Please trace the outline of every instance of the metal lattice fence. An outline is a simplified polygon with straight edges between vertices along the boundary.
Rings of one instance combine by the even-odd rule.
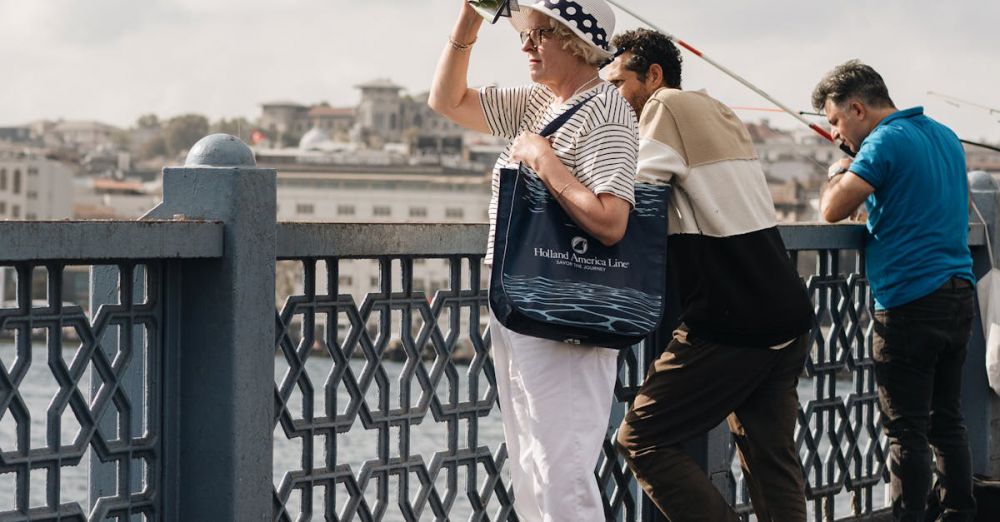
[[[275,491],[275,520],[293,520],[299,517],[324,516],[330,520],[515,520],[505,465],[507,458],[496,408],[496,386],[485,324],[487,299],[479,255],[420,260],[416,271],[413,257],[380,257],[369,261],[378,274],[376,291],[356,297],[339,290],[341,264],[360,261],[333,259],[295,261],[293,267],[300,275],[300,293],[285,298],[278,314],[277,349],[288,364],[276,380],[276,445],[293,439],[302,459],[300,469],[284,470]],[[610,520],[637,520],[637,494],[632,479],[615,452],[610,432],[595,473],[607,500],[606,510]],[[623,372],[615,393],[623,401],[631,398],[646,365],[631,351],[623,355]],[[421,269],[434,262],[446,267],[448,282],[431,294],[415,285]],[[306,365],[310,358],[328,358],[321,375],[310,375]],[[357,439],[373,441],[358,456]]]
[[[218,222],[58,224],[7,226],[0,272],[0,520],[165,520],[198,518],[237,519],[260,516],[276,520],[514,520],[489,344],[485,273],[481,263],[486,226],[325,224],[279,225],[276,287],[281,297],[271,309],[270,285],[240,317],[217,304],[221,298],[235,308],[232,279],[203,275],[224,266],[223,227]],[[802,267],[818,315],[800,388],[801,407],[796,438],[806,478],[811,518],[827,521],[874,514],[884,505],[885,443],[880,431],[871,354],[871,302],[860,255],[861,227],[782,227],[786,243]],[[609,433],[594,474],[605,497],[608,521],[658,521],[614,449],[614,431],[662,340],[622,352]],[[712,478],[747,520],[752,519],[744,486],[723,437],[709,436],[704,454]],[[244,484],[248,470],[260,477],[254,488],[206,493],[197,480],[221,462],[230,472],[211,477],[216,488]],[[983,226],[969,231],[975,259],[983,264]],[[234,337],[254,324],[267,324],[266,335]],[[238,421],[263,411],[251,434]],[[270,505],[232,515],[252,501],[269,501]],[[986,404],[979,395],[970,404],[981,410]],[[260,255],[230,258],[258,262]],[[105,236],[131,239],[101,243]],[[215,345],[228,338],[226,351]]]
[[[799,386],[800,404],[795,439],[803,467],[810,520],[829,521],[872,514],[884,509],[884,485],[888,478],[886,465],[887,443],[882,433],[871,351],[872,330],[871,298],[864,272],[863,254],[856,250],[791,251],[794,260],[801,260],[800,269],[813,302],[816,318],[809,340],[810,350]],[[734,446],[730,445],[728,454],[736,482],[736,508],[746,521],[752,513],[747,484],[739,469]]]
[[[488,356],[489,336],[485,329],[486,293],[478,256],[455,256],[439,261],[448,265],[449,279],[431,292],[420,282],[420,270],[428,260],[388,256],[372,258],[374,292],[352,295],[340,287],[351,282],[339,268],[350,259],[302,259],[292,262],[299,273],[297,289],[279,305],[277,348],[289,365],[276,381],[276,437],[299,441],[301,467],[276,471],[275,520],[291,520],[302,514],[365,520],[507,520],[511,510],[501,433],[483,437],[479,426],[496,417],[493,372]],[[831,520],[876,512],[883,507],[885,441],[881,434],[871,357],[870,295],[863,274],[863,262],[857,250],[804,250],[790,253],[809,267],[803,271],[818,316],[810,341],[812,348],[799,388],[801,404],[796,440],[803,465],[812,519]],[[605,496],[607,520],[655,520],[657,516],[642,496],[614,448],[614,429],[637,390],[657,349],[649,342],[621,353],[615,411],[595,474]],[[725,481],[735,486],[735,506],[746,520],[753,519],[747,491],[730,442],[725,457],[734,478]],[[340,447],[352,431],[360,431],[375,442],[363,459]],[[440,445],[420,452],[413,441],[427,425],[439,425]],[[310,358],[330,358],[332,369],[316,378],[304,370]],[[386,374],[385,363],[396,357],[404,370],[394,375]],[[324,411],[315,409],[318,396],[328,399]],[[460,362],[463,340],[472,351]],[[347,405],[331,406],[346,392]],[[841,258],[855,263],[845,270]],[[305,409],[298,416],[289,405]]]
[[[118,276],[118,292],[96,310],[90,312],[86,291],[76,293],[66,279],[89,282],[89,267],[71,267],[55,263],[20,263],[3,267],[0,274],[12,296],[0,295],[0,442],[0,516],[7,521],[50,520],[158,520],[157,499],[161,466],[159,400],[161,299],[159,265],[128,263],[101,268]],[[106,477],[100,484],[92,483],[91,476]]]

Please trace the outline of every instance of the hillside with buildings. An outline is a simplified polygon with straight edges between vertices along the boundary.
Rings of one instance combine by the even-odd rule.
[[[410,94],[386,78],[358,85],[359,103],[348,107],[292,101],[264,102],[254,122],[241,118],[211,122],[201,115],[187,114],[163,120],[152,114],[141,116],[132,128],[119,128],[95,121],[40,121],[0,129],[0,220],[136,219],[157,205],[162,197],[162,167],[183,164],[187,149],[206,134],[220,132],[237,135],[252,146],[258,166],[277,169],[277,219],[284,222],[445,223],[486,223],[492,166],[505,145],[500,139],[461,129],[428,108],[427,93]],[[789,131],[776,128],[766,120],[745,123],[760,158],[780,223],[818,221],[818,202],[828,165],[842,154],[808,129]],[[342,260],[338,267],[338,292],[352,295],[357,302],[381,283],[378,263],[368,260]],[[451,267],[446,259],[415,259],[413,290],[431,296],[450,285]],[[300,292],[303,283],[301,267],[283,262],[278,267],[276,300]],[[987,170],[1000,176],[1000,152],[968,147],[969,170]],[[12,298],[13,274],[0,269],[0,301]],[[72,288],[87,288],[86,271],[66,270]],[[326,271],[318,270],[316,287],[326,287]],[[44,277],[38,276],[39,292],[44,288]]]
[[[458,222],[485,222],[490,170],[504,143],[496,138],[463,130],[427,108],[427,93],[408,94],[404,88],[383,77],[358,85],[359,101],[353,106],[335,107],[323,102],[273,101],[263,103],[254,122],[241,118],[210,123],[204,116],[189,114],[162,121],[154,115],[143,115],[127,130],[95,121],[38,121],[0,129],[0,219],[33,220],[137,218],[156,205],[160,198],[162,166],[182,163],[187,148],[207,133],[222,132],[238,135],[253,146],[259,165],[279,170],[278,217],[281,221]],[[789,131],[772,127],[767,120],[746,123],[762,162],[780,222],[816,221],[819,194],[827,166],[841,153],[807,129]],[[1000,174],[1000,152],[967,146],[969,170],[984,170]]]

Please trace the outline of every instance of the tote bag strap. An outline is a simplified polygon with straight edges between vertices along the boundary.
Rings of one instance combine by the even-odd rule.
[[[591,95],[568,109],[545,126],[539,133],[540,136],[547,138],[563,125],[581,108],[596,95]]]

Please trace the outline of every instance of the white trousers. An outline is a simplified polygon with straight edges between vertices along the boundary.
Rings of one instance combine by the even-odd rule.
[[[605,519],[600,493],[593,472],[607,431],[617,370],[618,351],[601,347],[573,345],[519,334],[504,327],[491,313],[490,329],[496,376],[516,513],[522,522],[600,522]]]

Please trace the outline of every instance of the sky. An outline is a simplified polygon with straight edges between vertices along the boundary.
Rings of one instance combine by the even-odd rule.
[[[428,90],[439,54],[445,44],[463,0],[0,0],[0,126],[21,124],[40,119],[89,119],[127,127],[143,114],[154,113],[163,118],[197,112],[213,118],[241,116],[256,120],[263,102],[279,100],[352,106],[359,100],[355,85],[377,78],[389,78],[413,94]],[[956,106],[928,90],[1000,110],[1000,1],[850,0],[827,4],[797,0],[734,1],[620,0],[663,30],[683,39],[794,109],[808,110],[810,90],[825,72],[848,59],[858,58],[880,71],[898,108],[923,104],[928,114],[951,127],[964,139],[1000,142],[1000,115],[963,103]],[[472,54],[470,85],[527,83],[527,63],[511,26],[503,21],[495,26],[484,25]],[[764,99],[685,51],[683,80],[685,89],[702,89],[731,106],[771,107]],[[798,124],[790,116],[741,110],[744,119],[768,118],[775,126],[792,128]],[[641,23],[618,10],[616,30],[640,27]]]

